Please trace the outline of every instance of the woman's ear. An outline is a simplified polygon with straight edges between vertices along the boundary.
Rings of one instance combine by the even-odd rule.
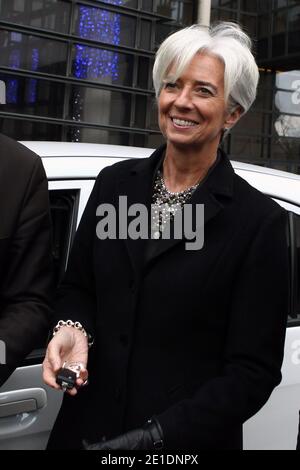
[[[229,130],[237,123],[244,111],[242,107],[240,105],[236,105],[228,114],[226,117],[224,124],[224,129]]]

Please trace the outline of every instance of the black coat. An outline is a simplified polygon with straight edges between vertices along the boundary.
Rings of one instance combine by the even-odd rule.
[[[68,270],[57,307],[56,318],[78,320],[96,337],[89,358],[90,385],[75,397],[66,396],[49,443],[49,448],[78,448],[82,437],[92,440],[108,439],[140,426],[155,414],[161,423],[167,448],[181,450],[222,448],[237,449],[242,447],[242,424],[262,407],[280,380],[288,301],[288,257],[286,237],[286,212],[235,174],[226,155],[221,152],[221,160],[192,197],[192,203],[205,203],[205,246],[199,251],[186,251],[185,240],[158,241],[158,248],[145,263],[144,256],[147,240],[99,240],[96,236],[96,208],[101,203],[117,204],[118,195],[128,195],[128,205],[135,203],[150,204],[154,171],[163,152],[160,148],[148,159],[125,161],[104,169],[98,177],[75,238]]]
[[[0,284],[0,340],[6,344],[6,365],[0,365],[0,385],[6,380],[9,375],[35,347],[40,347],[42,343],[42,338],[46,339],[49,326],[50,306],[53,285],[50,228],[50,216],[47,180],[40,157],[18,143],[3,135],[0,135]]]

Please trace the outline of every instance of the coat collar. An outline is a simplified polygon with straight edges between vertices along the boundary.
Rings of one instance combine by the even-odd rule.
[[[220,158],[217,164],[208,176],[193,194],[190,202],[194,204],[204,204],[204,226],[216,216],[233,197],[233,187],[234,171],[226,154],[220,149]],[[150,212],[153,185],[156,171],[164,153],[166,146],[164,145],[159,148],[148,158],[137,162],[130,170],[126,170],[119,182],[119,195],[126,195],[128,207],[134,203],[144,204]],[[144,256],[148,240],[133,240],[128,237],[125,241],[134,268],[139,274],[144,264]],[[184,237],[182,240],[175,239],[165,240],[159,240],[155,249],[147,260],[147,263],[161,255],[178,244],[187,241]],[[200,230],[203,227],[196,227]]]
[[[220,157],[219,162],[210,174],[208,178],[206,178],[204,183],[200,185],[196,192],[195,190],[194,196],[198,193],[200,188],[207,186],[212,193],[228,197],[232,197],[233,191],[233,183],[234,171],[230,162],[226,154],[222,149],[218,149]],[[146,176],[145,177],[153,182],[158,165],[162,158],[166,148],[166,143],[154,151],[150,157],[138,161],[134,167],[130,169],[130,174],[140,177]],[[123,176],[127,177],[127,173]]]

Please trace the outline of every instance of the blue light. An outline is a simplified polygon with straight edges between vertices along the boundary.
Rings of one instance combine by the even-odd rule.
[[[122,6],[124,2],[124,0],[103,0],[102,1],[102,2],[103,2],[115,5]],[[101,0],[97,0],[100,2]]]
[[[35,79],[29,79],[28,86],[26,94],[26,101],[31,104],[33,104],[36,102],[37,92],[37,80]],[[32,53],[31,70],[36,71],[38,70],[39,60],[39,50],[36,48],[32,48]]]
[[[120,26],[121,18],[120,14],[107,11],[102,9],[83,6],[79,6],[79,24],[77,33],[80,37],[115,45],[120,44]],[[93,79],[109,77],[114,81],[118,80],[119,76],[119,58],[117,53],[103,49],[94,48],[77,44],[74,65],[74,76],[83,79]],[[117,5],[122,5],[124,0],[111,0],[109,3]]]
[[[8,79],[6,85],[6,102],[9,104],[17,104],[18,100],[19,79]],[[32,104],[36,103],[37,89],[37,79],[28,79],[28,86],[26,91],[25,102]],[[13,49],[10,54],[8,63],[10,68],[15,69],[20,68],[21,62],[21,53],[20,49]],[[35,71],[38,70],[39,58],[39,51],[36,47],[32,49],[31,66],[31,70]],[[16,33],[16,35],[12,36],[15,41],[20,42],[22,36]]]
[[[119,76],[119,56],[117,52],[76,44],[75,49],[75,58],[73,64],[73,73],[76,78],[83,79],[98,79],[109,78],[112,82],[118,80]],[[85,6],[80,6],[78,10],[79,12],[79,17],[77,35],[83,38],[89,39],[114,45],[120,44],[120,30],[121,18],[120,14],[107,11],[103,9]],[[72,116],[73,121],[80,121],[83,107],[83,101],[80,88],[74,89]],[[79,142],[81,134],[81,129],[76,127],[72,129],[72,134],[71,141]],[[122,5],[125,0],[111,0],[106,3],[118,5]]]
[[[19,83],[18,79],[9,79],[8,81],[7,79],[6,90],[6,102],[9,104],[16,104],[17,102]],[[20,50],[18,49],[13,49],[10,54],[9,57],[9,67],[13,69],[19,68],[20,66]]]

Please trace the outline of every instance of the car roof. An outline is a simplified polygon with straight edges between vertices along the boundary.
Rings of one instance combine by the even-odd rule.
[[[88,143],[66,142],[38,141],[21,141],[20,143],[24,145],[42,157],[84,157],[88,156],[93,157],[100,157],[143,158],[147,157],[155,150],[153,149],[138,147],[133,147],[118,145],[102,144]]]
[[[154,149],[149,148],[115,145],[86,143],[39,141],[22,141],[21,143],[42,157],[46,172],[49,179],[94,179],[102,168],[128,158],[145,158],[150,156]],[[253,186],[271,196],[300,204],[300,175],[241,162],[231,161],[236,173],[245,179]]]
[[[122,159],[125,158],[145,158],[150,156],[154,149],[150,148],[105,144],[66,142],[40,141],[21,141],[21,143],[39,155],[44,158],[65,157],[105,157]],[[231,162],[236,170],[244,170],[267,174],[300,180],[300,175],[295,174],[270,168],[231,160]]]

